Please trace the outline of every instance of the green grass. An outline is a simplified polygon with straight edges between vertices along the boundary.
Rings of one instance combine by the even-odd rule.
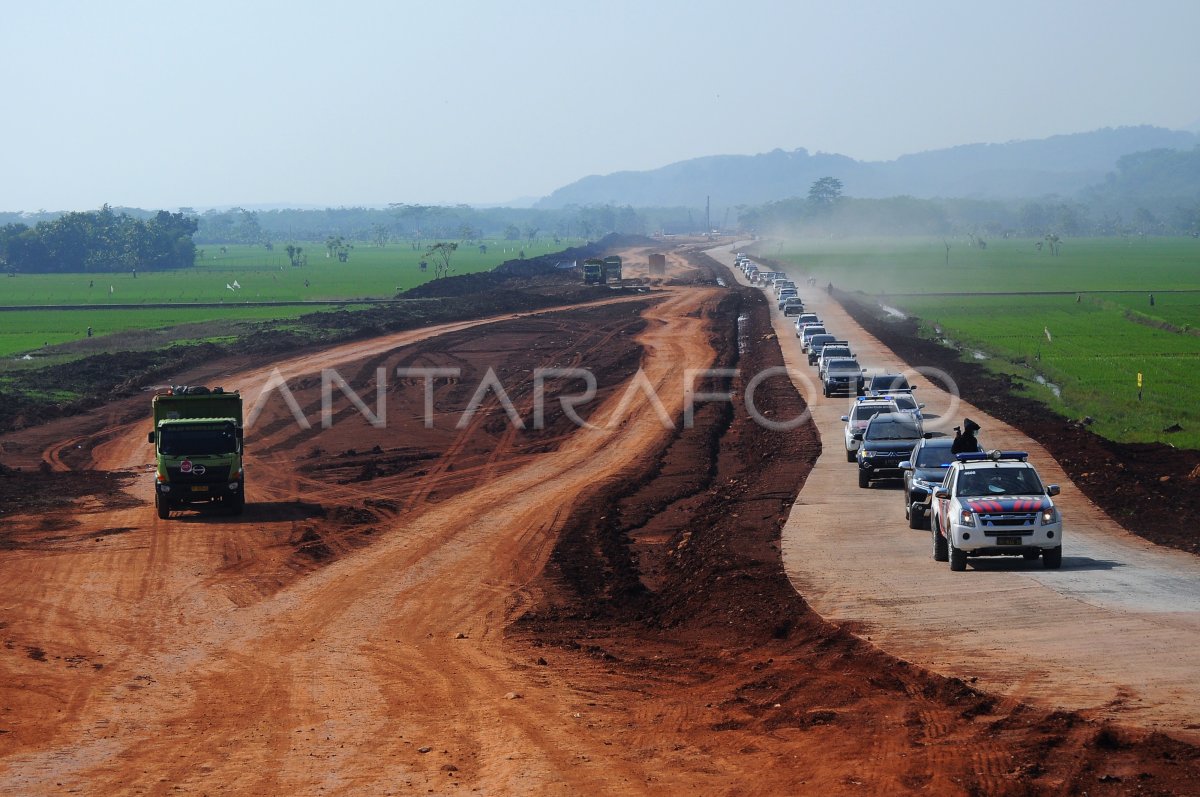
[[[1172,289],[1200,289],[1200,242],[1190,239],[1093,239],[1065,241],[1059,257],[1037,252],[1032,241],[996,241],[985,252],[951,240],[950,266],[946,267],[943,241],[910,240],[785,243],[778,257],[797,263],[797,276],[808,274],[848,290],[862,290],[868,294],[901,293],[1045,291],[1062,290],[1080,293],[1055,296],[888,296],[885,302],[921,319],[926,330],[936,328],[968,351],[987,354],[989,367],[1024,379],[1030,394],[1068,417],[1092,416],[1098,434],[1123,442],[1168,442],[1179,447],[1200,448],[1200,335],[1200,293],[1163,293]],[[1033,379],[1038,375],[1061,388],[1061,398]],[[1143,374],[1142,399],[1138,400],[1137,373]],[[1150,291],[1155,291],[1155,306],[1148,305]],[[1183,432],[1163,431],[1178,423]]]
[[[1045,245],[1039,253],[1034,239],[988,240],[986,250],[970,247],[966,239],[952,239],[948,267],[943,239],[911,239],[792,240],[781,245],[766,245],[757,250],[766,255],[798,264],[797,274],[817,276],[822,285],[831,280],[839,288],[876,293],[951,291],[989,292],[998,291],[1063,291],[1118,290],[1141,292],[1200,288],[1200,240],[1188,238],[1152,238],[1128,240],[1119,238],[1069,239],[1063,242],[1058,256],[1051,255]]]
[[[0,277],[0,305],[120,304],[172,302],[292,301],[321,299],[386,298],[432,279],[435,272],[432,259],[426,272],[418,270],[422,252],[413,250],[409,244],[392,244],[383,248],[358,242],[346,263],[326,257],[326,249],[321,243],[300,243],[308,257],[308,266],[292,268],[281,244],[269,252],[262,247],[230,246],[224,255],[217,246],[203,246],[204,257],[195,268],[165,272],[74,274],[43,274]],[[451,259],[452,276],[489,270],[523,250],[530,257],[553,252],[578,243],[574,241],[557,244],[548,240],[536,242],[485,241],[487,254],[480,253],[477,245],[461,244]],[[240,287],[231,291],[230,286],[236,281]]]
[[[400,290],[406,290],[433,279],[434,267],[432,259],[426,272],[418,270],[423,251],[416,251],[408,244],[392,244],[383,248],[357,242],[348,262],[326,257],[326,248],[321,243],[299,243],[308,255],[308,266],[292,268],[281,244],[270,252],[261,247],[229,246],[223,254],[218,246],[204,246],[204,258],[192,269],[163,272],[75,274],[47,274],[0,277],[0,305],[101,305],[170,303],[181,305],[174,308],[0,311],[0,357],[12,357],[52,345],[83,339],[89,325],[96,337],[137,329],[157,329],[185,323],[223,319],[244,320],[291,318],[314,310],[310,307],[294,306],[259,308],[236,306],[240,302],[391,298]],[[578,240],[555,244],[552,240],[531,242],[486,241],[487,253],[480,253],[478,245],[461,245],[451,258],[452,275],[487,271],[524,251],[529,258],[579,244]],[[229,307],[211,308],[186,307],[190,303],[227,303]]]

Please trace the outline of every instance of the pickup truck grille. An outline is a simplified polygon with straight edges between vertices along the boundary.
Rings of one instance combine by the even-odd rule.
[[[985,535],[1013,534],[1028,535],[1033,534],[1033,528],[1037,515],[1033,513],[1019,513],[993,514],[979,513],[978,519]]]

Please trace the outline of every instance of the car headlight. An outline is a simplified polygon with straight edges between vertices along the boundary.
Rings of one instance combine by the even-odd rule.
[[[863,449],[862,452],[863,456],[869,458],[874,457],[878,454],[876,451]]]
[[[1040,520],[1040,525],[1049,525],[1058,521],[1058,515],[1056,507],[1052,507],[1041,511],[1039,516]]]
[[[960,513],[960,525],[974,527],[975,525],[974,516],[972,512],[968,510],[962,510]]]

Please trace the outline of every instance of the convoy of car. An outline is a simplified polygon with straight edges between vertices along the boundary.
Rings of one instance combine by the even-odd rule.
[[[867,375],[848,342],[839,339],[815,313],[806,311],[796,283],[786,273],[762,269],[741,252],[735,262],[752,284],[771,288],[779,310],[787,317],[795,316],[795,332],[810,365],[817,366],[825,397],[847,395],[854,403],[843,417],[846,461],[856,463],[859,488],[869,488],[877,482],[898,481],[902,484],[904,516],[910,529],[929,529],[935,561],[948,562],[952,571],[965,571],[968,558],[1018,555],[1031,562],[1040,558],[1045,569],[1061,567],[1063,519],[1052,498],[1059,494],[1059,485],[1043,485],[1026,452],[974,450],[955,454],[953,438],[924,430],[923,408],[912,392],[917,389],[903,374],[883,371]]]

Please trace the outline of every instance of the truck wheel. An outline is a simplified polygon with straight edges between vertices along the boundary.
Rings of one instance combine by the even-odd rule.
[[[1023,552],[1023,558],[1027,561],[1035,561],[1039,558],[1040,554],[1040,550],[1031,550]]]
[[[155,505],[157,512],[157,516],[161,519],[168,519],[170,510],[168,503],[164,500],[160,494],[156,492],[155,497]]]
[[[938,531],[936,527],[936,523],[933,523],[931,517],[931,522],[933,542],[933,557],[935,561],[942,562],[948,561],[948,549],[947,542]]]
[[[908,524],[910,529],[922,529],[924,525],[924,519],[922,513],[913,510],[910,505],[908,509]]]
[[[856,452],[851,449],[846,449],[846,462],[856,462]]]
[[[1043,565],[1044,569],[1060,569],[1062,560],[1062,548],[1061,545],[1053,548],[1044,549],[1042,553]]]
[[[860,468],[858,474],[858,484],[860,488],[870,488],[870,479],[869,472]]]
[[[244,507],[244,493],[240,492],[235,496],[231,496],[224,499],[227,505],[227,512],[231,515],[242,515]]]
[[[967,559],[965,552],[952,546],[949,546],[949,557],[950,571],[959,572],[965,571]]]

